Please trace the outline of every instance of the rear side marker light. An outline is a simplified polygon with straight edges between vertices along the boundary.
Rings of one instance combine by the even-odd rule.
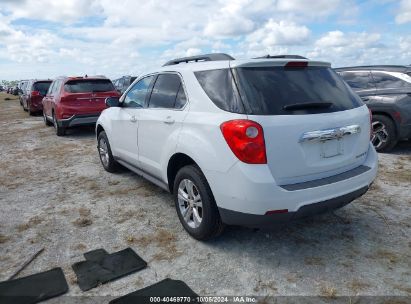
[[[266,152],[263,129],[259,123],[249,120],[244,120],[233,120],[222,123],[220,128],[225,139],[228,145],[236,157],[242,162],[250,164],[267,164]]]
[[[279,210],[271,210],[266,212],[265,215],[279,214],[288,213],[288,209],[281,209]]]

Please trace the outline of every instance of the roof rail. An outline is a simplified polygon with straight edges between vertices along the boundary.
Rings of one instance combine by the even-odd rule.
[[[282,59],[280,58],[289,59],[308,59],[308,58],[298,55],[271,55],[267,54],[267,55],[259,57],[253,58],[254,59]]]
[[[216,61],[229,60],[233,60],[235,59],[231,56],[227,54],[223,53],[214,53],[210,54],[207,54],[192,56],[174,59],[167,62],[162,66],[176,65],[180,63],[198,62],[205,61]]]

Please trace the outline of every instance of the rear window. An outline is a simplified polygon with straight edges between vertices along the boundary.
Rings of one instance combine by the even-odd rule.
[[[71,93],[78,93],[95,92],[99,92],[114,91],[115,89],[111,81],[107,79],[94,79],[86,80],[80,79],[82,80],[71,80],[67,82],[64,86],[65,91]]]
[[[37,82],[33,84],[33,91],[39,91],[41,95],[46,95],[49,88],[52,82],[50,81],[48,82]]]
[[[313,67],[290,69],[284,69],[284,67],[245,67],[240,68],[228,69],[197,72],[195,74],[203,89],[214,103],[221,109],[232,112],[256,115],[282,115],[322,113],[348,110],[362,105],[361,100],[349,87],[332,69],[323,67]],[[312,106],[304,106],[308,103]]]

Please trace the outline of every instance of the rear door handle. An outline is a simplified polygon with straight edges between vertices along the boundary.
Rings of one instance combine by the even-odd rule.
[[[173,124],[175,121],[171,116],[167,116],[163,122],[166,124]]]
[[[132,117],[131,115],[130,121],[134,123],[137,122],[137,119],[135,115],[133,115]]]

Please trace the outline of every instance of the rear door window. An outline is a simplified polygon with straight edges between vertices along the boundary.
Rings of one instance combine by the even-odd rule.
[[[46,95],[49,88],[51,84],[51,82],[37,82],[33,84],[33,91],[39,91],[41,95]]]
[[[91,79],[87,80],[83,79],[80,79],[76,80],[68,80],[64,86],[65,91],[71,93],[80,93],[97,92],[101,92],[114,91],[115,89],[111,81],[107,79]]]
[[[175,74],[168,73],[166,74],[161,74],[158,76],[153,88],[149,102],[149,108],[166,108],[170,109],[177,108],[182,108],[186,102],[186,98],[179,75]]]

